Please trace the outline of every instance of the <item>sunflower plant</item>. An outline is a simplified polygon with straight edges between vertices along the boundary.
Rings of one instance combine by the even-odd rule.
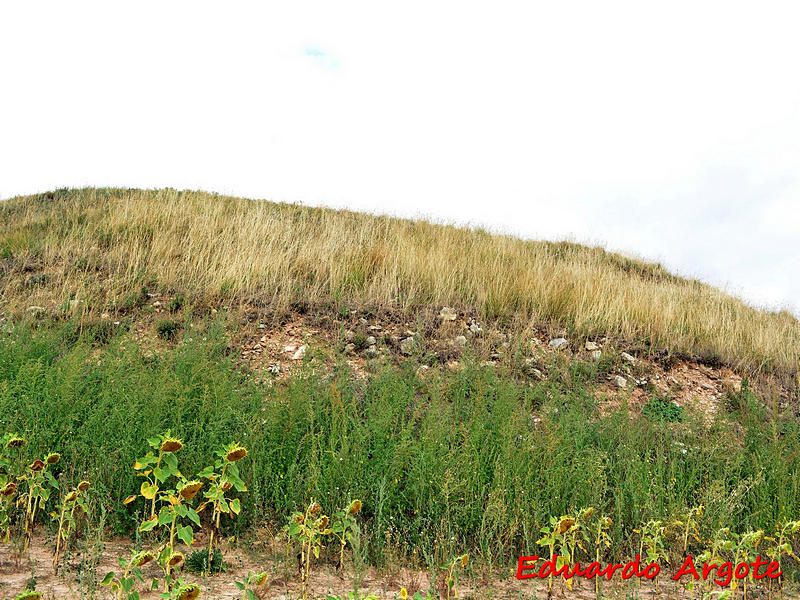
[[[82,480],[75,488],[71,490],[61,499],[61,503],[56,512],[53,513],[53,518],[58,520],[58,531],[56,539],[56,545],[53,562],[54,574],[57,574],[59,561],[61,550],[65,548],[71,532],[76,526],[76,511],[80,509],[83,513],[88,513],[88,511],[85,495],[90,486],[90,482],[86,480]]]
[[[9,541],[11,526],[11,516],[15,503],[14,498],[18,493],[19,487],[17,482],[22,470],[22,449],[27,442],[17,434],[5,433],[0,441],[0,538],[5,542]]]
[[[763,530],[745,532],[739,537],[734,547],[734,564],[738,564],[741,562],[754,562],[758,554],[758,547],[765,537]],[[743,599],[747,600],[747,588],[748,580],[754,584],[754,577],[751,569],[746,578],[741,580],[742,585]],[[734,592],[738,586],[739,580],[734,578],[731,582],[731,591]]]
[[[298,558],[300,570],[302,577],[302,594],[303,600],[307,599],[307,590],[310,573],[312,555],[318,559],[323,546],[324,537],[332,534],[329,517],[323,514],[321,505],[312,499],[304,512],[297,511],[290,515],[288,523],[285,527],[285,533],[289,539],[300,543],[301,551]]]
[[[642,526],[639,547],[639,555],[647,558],[648,564],[658,564],[662,561],[668,561],[668,556],[665,544],[665,538],[666,528],[660,520],[650,520]],[[656,575],[655,582],[656,593],[658,590],[658,578]],[[641,585],[641,578],[637,578],[637,586]]]
[[[144,480],[141,485],[139,494],[130,496],[124,500],[123,504],[129,504],[141,496],[146,502],[150,501],[150,516],[142,521],[138,529],[141,533],[160,529],[168,533],[168,538],[158,551],[156,559],[164,574],[164,583],[165,593],[169,593],[176,585],[172,571],[184,561],[184,555],[175,549],[176,537],[190,547],[195,539],[193,525],[200,526],[200,518],[198,512],[191,505],[203,485],[199,480],[186,480],[178,467],[176,453],[183,448],[183,441],[174,437],[167,431],[164,435],[147,440],[152,450],[136,461],[134,468]]]
[[[783,566],[782,562],[783,556],[790,556],[800,561],[800,557],[796,556],[792,548],[792,539],[800,530],[800,520],[793,521],[781,522],[777,525],[774,537],[765,537],[767,541],[771,542],[769,547],[766,551],[767,556],[773,561],[778,562],[781,572]],[[778,585],[782,590],[783,584],[783,579],[779,578]]]
[[[201,592],[200,588],[197,584],[185,582],[181,577],[175,584],[171,590],[160,594],[159,597],[165,600],[194,600],[200,596]]]
[[[585,549],[581,538],[584,533],[580,520],[588,520],[593,512],[593,508],[587,508],[580,518],[574,515],[563,515],[557,518],[551,517],[549,526],[544,526],[539,530],[544,534],[536,543],[547,547],[549,551],[551,561],[556,553],[556,548],[559,549],[556,565],[557,570],[572,563],[577,548]],[[548,578],[548,595],[552,594],[553,576],[551,572]],[[572,590],[572,579],[566,579],[567,588]]]
[[[213,557],[214,549],[215,533],[220,536],[221,515],[226,514],[231,518],[241,513],[241,503],[238,497],[231,499],[226,495],[232,490],[241,493],[247,491],[247,487],[241,477],[237,463],[247,456],[247,450],[235,442],[217,451],[217,458],[213,464],[208,466],[197,474],[198,478],[209,480],[208,489],[203,492],[205,500],[198,508],[198,512],[210,507],[212,511],[208,550],[208,557]],[[210,572],[210,560],[206,572]]]
[[[610,517],[603,515],[594,521],[591,527],[587,529],[594,545],[595,551],[595,562],[600,563],[603,552],[612,545],[609,531],[613,523]],[[600,578],[595,576],[595,596],[597,600],[600,598]]]
[[[466,554],[454,557],[447,565],[441,568],[447,569],[445,584],[446,582],[446,596],[447,600],[454,598],[458,598],[458,592],[456,587],[458,582],[459,574],[459,569],[465,569],[469,563],[469,555]]]
[[[242,600],[258,600],[253,588],[262,586],[266,584],[268,577],[268,573],[264,572],[254,573],[248,572],[246,577],[244,577],[240,580],[236,580],[235,583],[236,587],[242,592]]]
[[[721,564],[727,560],[725,555],[733,555],[734,549],[736,543],[735,536],[728,527],[724,527],[715,531],[711,540],[709,540],[710,546],[705,549],[697,558],[698,563]],[[707,593],[710,593],[714,580],[709,578],[702,584]],[[690,583],[693,588],[693,582]]]
[[[133,553],[130,559],[119,558],[118,561],[120,566],[123,570],[119,575],[114,572],[108,572],[100,583],[103,586],[109,587],[116,595],[116,600],[139,600],[140,596],[138,592],[133,589],[137,581],[144,584],[144,578],[141,569],[145,565],[154,561],[156,557],[152,552],[146,551],[142,551]]]
[[[158,555],[157,559],[164,572],[165,590],[172,589],[174,582],[172,575],[172,570],[184,561],[184,554],[175,550],[176,537],[190,547],[194,540],[193,524],[200,527],[200,519],[196,510],[192,508],[191,503],[202,487],[202,481],[187,481],[181,477],[174,489],[165,490],[160,497],[161,508],[154,523],[152,519],[144,522],[143,532],[158,526],[168,530],[169,534],[168,540],[162,547]]]
[[[151,448],[144,457],[138,459],[133,467],[144,480],[140,487],[140,495],[151,503],[150,519],[156,518],[156,502],[159,490],[173,477],[181,477],[176,454],[184,446],[182,441],[172,436],[169,430],[165,433],[155,438],[148,438],[147,442]],[[136,495],[127,497],[124,503],[129,503],[136,499]]]
[[[362,504],[360,500],[356,499],[351,502],[348,507],[337,512],[334,516],[331,528],[332,535],[336,537],[339,542],[339,561],[338,566],[339,570],[343,570],[344,566],[344,552],[347,544],[360,534],[360,528],[356,518],[362,508]]]
[[[23,553],[28,550],[37,514],[42,509],[49,498],[52,489],[59,490],[59,485],[48,468],[60,461],[60,453],[50,453],[43,459],[37,459],[30,463],[24,473],[17,478],[25,487],[25,491],[19,495],[16,506],[24,506],[23,547]]]

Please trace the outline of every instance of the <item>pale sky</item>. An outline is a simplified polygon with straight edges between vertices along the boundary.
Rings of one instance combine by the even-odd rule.
[[[661,262],[674,271],[718,285],[756,305],[800,311],[800,5],[796,2],[617,2],[362,2],[7,2],[0,5],[0,199],[62,187],[109,186],[192,189],[467,224],[530,238],[572,239]]]

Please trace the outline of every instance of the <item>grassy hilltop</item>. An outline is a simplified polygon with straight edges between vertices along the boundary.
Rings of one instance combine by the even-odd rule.
[[[201,192],[82,189],[12,199],[0,204],[0,254],[5,272],[30,264],[47,277],[47,284],[31,289],[25,279],[4,277],[0,287],[4,310],[20,310],[31,304],[61,303],[74,297],[85,301],[91,313],[121,306],[147,282],[189,294],[253,302],[286,311],[299,303],[334,306],[341,303],[407,309],[428,305],[475,309],[485,319],[505,321],[518,331],[537,323],[554,323],[586,336],[606,335],[723,363],[748,372],[787,375],[796,381],[800,358],[800,322],[789,313],[760,311],[711,286],[674,276],[660,266],[577,244],[528,241],[462,228],[334,210],[224,197]]]
[[[296,549],[277,536],[291,513],[316,499],[329,514],[360,498],[360,536],[345,551],[346,581],[358,581],[367,566],[392,575],[387,599],[399,593],[398,564],[427,574],[430,590],[442,581],[442,565],[469,551],[468,580],[476,598],[519,598],[533,591],[486,591],[496,582],[507,584],[518,555],[548,552],[538,541],[553,519],[575,519],[582,532],[605,525],[608,545],[589,535],[575,560],[628,560],[648,544],[661,548],[660,561],[676,570],[686,552],[698,556],[716,542],[730,559],[765,532],[759,551],[775,551],[777,529],[800,519],[800,425],[797,412],[800,324],[791,314],[759,311],[712,287],[672,275],[662,267],[576,244],[525,241],[452,226],[172,190],[66,189],[0,202],[0,434],[16,432],[28,441],[15,455],[22,466],[52,450],[63,457],[52,469],[62,492],[89,478],[88,513],[70,550],[82,554],[79,578],[88,591],[98,578],[91,554],[111,532],[147,545],[165,538],[135,533],[148,508],[139,500],[122,504],[143,482],[132,465],[149,450],[146,440],[169,430],[184,441],[177,458],[188,479],[212,462],[219,446],[238,441],[250,451],[239,467],[248,491],[238,493],[243,511],[236,519],[223,518],[222,535],[245,540],[259,568],[297,592]],[[800,553],[797,531],[783,539],[787,587],[800,576],[798,565],[784,550]],[[20,508],[0,502],[0,523],[19,533]],[[55,533],[48,517],[63,494],[57,491],[43,507],[40,530]],[[332,573],[337,554],[328,548],[313,566]],[[31,568],[31,577],[59,592],[59,579]],[[0,598],[22,591],[0,577]],[[682,596],[664,577],[666,597]],[[9,468],[0,454],[0,489]],[[199,583],[223,586],[224,574]],[[561,350],[549,343],[559,336],[567,337]],[[210,529],[207,513],[196,535]],[[579,598],[595,597],[593,583]]]

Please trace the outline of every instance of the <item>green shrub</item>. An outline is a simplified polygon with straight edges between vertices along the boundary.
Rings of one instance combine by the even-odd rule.
[[[642,409],[642,414],[652,421],[659,422],[683,422],[685,417],[684,408],[678,405],[666,398],[658,396],[654,396]]]
[[[185,298],[182,294],[178,294],[169,303],[167,308],[170,313],[178,312],[185,304]]]
[[[156,324],[156,330],[159,336],[163,339],[170,340],[174,339],[180,329],[180,325],[176,320],[170,319],[161,319]]]
[[[208,548],[196,551],[189,554],[185,561],[187,570],[196,573],[208,573],[206,572],[216,573],[225,572],[228,566],[224,563],[222,551],[218,548],[214,549],[210,571],[208,568]]]

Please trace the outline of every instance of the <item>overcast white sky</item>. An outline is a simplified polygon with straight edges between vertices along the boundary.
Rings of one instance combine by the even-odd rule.
[[[720,285],[758,305],[800,311],[800,5],[796,2],[643,2],[397,2],[193,2],[8,2],[0,5],[0,198],[68,186],[177,187],[478,225],[531,238],[574,239],[660,261],[675,271]]]

